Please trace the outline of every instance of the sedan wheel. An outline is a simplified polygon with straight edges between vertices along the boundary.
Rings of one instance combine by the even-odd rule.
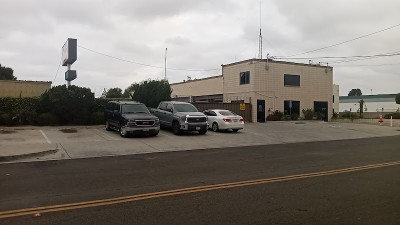
[[[218,132],[219,130],[218,124],[215,122],[212,124],[212,129],[214,132]]]

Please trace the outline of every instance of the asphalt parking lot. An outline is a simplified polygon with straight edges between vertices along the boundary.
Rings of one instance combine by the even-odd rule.
[[[245,129],[236,133],[230,132],[216,132],[209,131],[204,135],[200,135],[196,132],[176,136],[170,130],[161,130],[157,137],[140,136],[125,138],[120,137],[118,132],[106,131],[103,126],[92,126],[86,127],[82,126],[62,127],[0,127],[0,158],[3,157],[2,163],[38,160],[49,160],[83,158],[120,155],[124,155],[187,150],[230,147],[276,144],[336,140],[400,135],[400,129],[374,125],[339,123],[328,123],[317,121],[304,121],[286,122],[250,123],[245,125]]]

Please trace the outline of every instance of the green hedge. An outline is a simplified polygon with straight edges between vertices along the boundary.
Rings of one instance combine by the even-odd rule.
[[[14,98],[6,97],[4,98],[0,98],[0,125],[7,125],[7,126],[19,124],[34,124],[37,117],[37,111],[40,100],[40,97],[32,98]]]

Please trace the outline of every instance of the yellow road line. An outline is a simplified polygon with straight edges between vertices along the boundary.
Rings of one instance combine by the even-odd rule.
[[[74,203],[56,205],[14,210],[0,212],[0,218],[4,218],[43,213],[61,211],[84,208],[102,206],[122,203],[148,199],[164,197],[184,194],[207,191],[230,188],[247,186],[261,184],[286,181],[292,180],[309,178],[323,176],[353,172],[370,169],[399,165],[400,165],[400,161],[368,165],[334,170],[325,171],[310,173],[278,177],[244,181],[202,186],[157,192],[112,198],[100,200],[89,201]]]

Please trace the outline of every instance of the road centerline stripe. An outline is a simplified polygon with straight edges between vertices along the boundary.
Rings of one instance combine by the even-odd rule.
[[[347,173],[390,166],[400,165],[400,161],[399,161],[376,164],[354,167],[332,170],[284,176],[260,179],[235,182],[226,183],[193,187],[171,190],[149,193],[127,196],[106,199],[64,204],[31,208],[12,210],[0,212],[0,219],[3,218],[27,215],[38,213],[42,213],[62,211],[76,209],[93,207],[109,205],[122,203],[142,200],[156,198],[178,195],[207,191],[247,186],[261,184],[294,180],[301,179],[324,176]]]

